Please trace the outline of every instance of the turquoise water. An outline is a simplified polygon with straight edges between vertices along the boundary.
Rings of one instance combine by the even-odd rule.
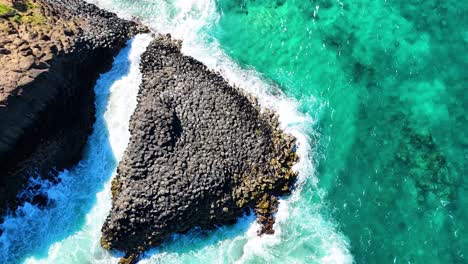
[[[218,10],[223,14],[213,33],[227,53],[244,67],[252,67],[278,83],[286,94],[299,100],[302,112],[315,116],[319,112],[318,130],[320,134],[317,159],[319,186],[325,190],[329,216],[339,223],[339,230],[349,239],[351,252],[357,263],[379,262],[412,263],[468,263],[468,187],[466,177],[468,126],[466,111],[468,104],[468,1],[372,1],[366,0],[344,1],[297,1],[293,0],[271,1],[221,1]]]
[[[194,57],[220,73],[232,83],[256,96],[264,107],[271,108],[279,114],[282,128],[298,138],[300,163],[294,166],[300,177],[294,194],[281,200],[274,236],[256,237],[257,226],[253,217],[242,217],[238,224],[213,231],[194,230],[184,235],[178,235],[146,254],[140,263],[353,263],[468,263],[468,186],[465,178],[468,140],[465,89],[468,85],[468,29],[467,4],[462,1],[326,1],[156,0],[89,0],[101,7],[118,13],[124,17],[136,16],[156,32],[169,33],[183,41],[182,52]],[[149,40],[149,36],[139,36],[117,58],[112,70],[103,76],[96,86],[98,119],[81,165],[61,175],[63,184],[56,187],[44,182],[44,191],[51,195],[54,202],[52,208],[40,209],[26,204],[17,217],[11,217],[5,223],[8,230],[0,238],[0,259],[7,263],[115,263],[119,255],[103,251],[99,245],[100,228],[110,207],[110,181],[128,139],[128,119],[132,111],[139,82],[138,58]]]

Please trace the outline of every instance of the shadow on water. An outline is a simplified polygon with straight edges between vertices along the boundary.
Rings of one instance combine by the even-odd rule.
[[[96,202],[96,193],[103,190],[104,186],[116,169],[117,161],[110,140],[105,113],[112,105],[108,105],[111,95],[111,86],[129,73],[131,63],[129,57],[132,40],[130,40],[127,45],[116,57],[110,71],[100,76],[94,88],[96,96],[95,102],[96,110],[96,121],[83,153],[83,158],[74,168],[60,172],[58,176],[58,183],[53,183],[49,181],[31,178],[30,184],[41,187],[37,190],[48,197],[47,206],[41,208],[26,202],[16,210],[15,214],[8,215],[0,226],[4,231],[0,238],[0,263],[20,263],[32,255],[38,258],[46,257],[50,246],[76,232],[84,225],[87,214]]]

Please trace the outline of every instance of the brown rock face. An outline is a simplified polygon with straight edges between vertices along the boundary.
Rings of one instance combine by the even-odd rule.
[[[184,232],[194,227],[212,228],[218,225],[234,223],[240,215],[253,210],[258,216],[258,220],[264,227],[259,233],[273,234],[274,213],[278,204],[277,196],[289,193],[296,177],[291,168],[297,158],[294,149],[294,139],[282,133],[277,127],[276,117],[269,113],[260,113],[257,104],[228,84],[221,76],[210,71],[201,63],[181,54],[177,43],[166,37],[158,37],[148,48],[142,57],[143,80],[138,97],[138,104],[130,122],[131,140],[118,169],[118,175],[112,185],[113,207],[103,227],[101,244],[105,248],[122,250],[128,254],[122,263],[134,263],[141,252],[164,241],[170,234]]]
[[[99,75],[111,66],[113,58],[131,36],[140,30],[135,23],[119,19],[114,15],[78,0],[12,1],[14,16],[0,17],[0,106],[0,215],[4,214],[7,207],[14,209],[17,192],[24,187],[30,176],[37,174],[43,177],[52,177],[55,171],[72,166],[80,159],[82,149],[91,130],[94,119],[94,84]]]

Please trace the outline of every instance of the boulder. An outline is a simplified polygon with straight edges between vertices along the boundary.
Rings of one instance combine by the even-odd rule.
[[[117,249],[127,253],[121,263],[133,263],[143,251],[162,242],[171,234],[185,232],[193,227],[212,228],[220,225],[236,223],[237,218],[252,211],[258,215],[258,220],[263,226],[259,233],[273,234],[273,213],[277,210],[278,196],[288,194],[293,186],[296,176],[291,167],[296,162],[295,141],[292,137],[283,133],[277,126],[277,117],[268,111],[260,112],[260,108],[255,101],[227,83],[220,75],[209,70],[201,63],[180,53],[180,43],[167,36],[160,36],[152,42],[142,57],[141,66],[143,78],[138,97],[138,104],[130,122],[131,139],[123,158],[118,167],[118,173],[112,184],[113,205],[102,229],[102,246],[107,249]]]

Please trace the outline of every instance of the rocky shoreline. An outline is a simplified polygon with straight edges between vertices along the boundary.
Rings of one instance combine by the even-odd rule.
[[[94,122],[94,85],[99,75],[109,69],[114,57],[130,38],[139,32],[146,30],[135,23],[119,19],[116,15],[99,9],[93,5],[77,0],[0,0],[0,74],[1,78],[0,83],[0,215],[4,215],[7,208],[14,210],[17,203],[16,196],[26,185],[30,176],[37,174],[45,178],[54,179],[54,171],[59,171],[74,165],[81,159],[81,154]],[[46,197],[33,197],[30,202],[47,203]]]
[[[292,168],[297,159],[295,151],[295,139],[279,130],[277,116],[266,110],[261,111],[255,99],[228,84],[220,75],[209,70],[203,64],[179,52],[181,43],[166,36],[157,36],[143,55],[140,65],[143,77],[138,96],[138,104],[130,122],[131,140],[118,167],[118,174],[112,183],[112,209],[102,228],[101,244],[105,249],[118,250],[126,253],[121,263],[135,263],[143,251],[160,244],[171,234],[185,232],[194,227],[209,228],[234,223],[244,214],[254,212],[261,226],[259,234],[273,234],[274,215],[278,205],[278,197],[290,193],[296,178]],[[131,37],[148,29],[133,22],[122,20],[115,15],[78,0],[0,0],[0,63],[5,66],[0,69],[0,75],[6,77],[0,80],[0,214],[4,215],[7,208],[14,209],[18,202],[18,194],[26,185],[30,176],[36,175],[53,180],[56,172],[74,166],[81,158],[81,154],[94,122],[94,85],[99,75],[110,68],[113,58]],[[47,197],[38,196],[26,198],[37,204],[47,204]]]
[[[112,185],[113,202],[111,211],[102,229],[101,245],[107,249],[116,249],[126,253],[121,263],[135,263],[143,251],[159,244],[171,234],[185,232],[193,227],[212,228],[220,225],[235,223],[240,216],[251,211],[255,212],[262,227],[259,234],[273,234],[273,214],[277,209],[278,197],[289,193],[296,178],[291,166],[297,161],[294,139],[279,130],[276,116],[268,111],[262,112],[255,101],[228,84],[220,75],[210,71],[202,64],[192,58],[182,55],[180,51],[180,42],[174,41],[168,36],[159,36],[150,45],[142,57],[141,67],[143,78],[138,97],[138,104],[130,122],[131,139]]]

